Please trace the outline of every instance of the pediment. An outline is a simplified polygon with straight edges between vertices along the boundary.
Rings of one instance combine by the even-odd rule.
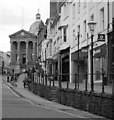
[[[9,37],[12,38],[37,38],[37,36],[32,33],[29,32],[22,29],[22,30],[19,31],[15,33],[10,35]]]

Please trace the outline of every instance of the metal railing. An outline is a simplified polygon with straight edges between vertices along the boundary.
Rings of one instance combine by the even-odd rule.
[[[91,88],[91,84],[92,86],[90,78],[91,74],[86,73],[74,74],[60,74],[62,75],[54,74],[43,74],[39,73],[38,75],[38,73],[34,73],[34,77],[32,77],[33,81],[36,83],[44,85],[55,86],[61,88],[71,89],[84,91],[99,92],[103,93],[107,93],[111,94],[112,92],[112,88],[111,84],[112,84],[111,82],[106,85],[107,79],[108,77],[113,80],[114,80],[114,73],[109,74],[107,78],[105,75],[106,74],[101,73],[100,76],[101,79],[100,80],[96,80],[96,73],[93,74],[94,78],[93,91]],[[70,78],[72,78],[73,79],[71,83]],[[33,75],[32,73],[31,75]]]

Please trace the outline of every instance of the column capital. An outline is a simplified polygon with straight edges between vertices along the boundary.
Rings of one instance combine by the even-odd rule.
[[[29,41],[25,41],[25,43],[29,43]]]
[[[17,43],[20,43],[22,41],[17,41]]]
[[[34,43],[38,43],[36,41],[32,41]]]

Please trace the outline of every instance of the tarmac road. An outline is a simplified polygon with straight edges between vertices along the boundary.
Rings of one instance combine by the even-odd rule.
[[[76,115],[78,116],[76,116],[72,114],[68,114],[63,112],[48,108],[48,107],[37,105],[28,100],[24,98],[22,98],[18,96],[11,90],[5,85],[3,84],[2,92],[3,90],[2,97],[2,118],[84,118],[81,116]]]
[[[22,83],[22,77],[17,84],[17,87],[11,86],[9,82],[8,84],[4,78],[4,80],[2,84],[2,118],[82,118],[87,119],[102,118],[104,117],[97,116],[88,112],[82,111],[83,110],[74,109],[74,108],[62,105],[55,102],[49,101],[45,99],[35,95],[27,90],[23,88]]]

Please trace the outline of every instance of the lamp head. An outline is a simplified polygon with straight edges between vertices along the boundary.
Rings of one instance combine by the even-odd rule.
[[[88,24],[88,26],[90,30],[91,34],[94,34],[95,29],[96,25],[96,22],[94,21],[90,21]]]

